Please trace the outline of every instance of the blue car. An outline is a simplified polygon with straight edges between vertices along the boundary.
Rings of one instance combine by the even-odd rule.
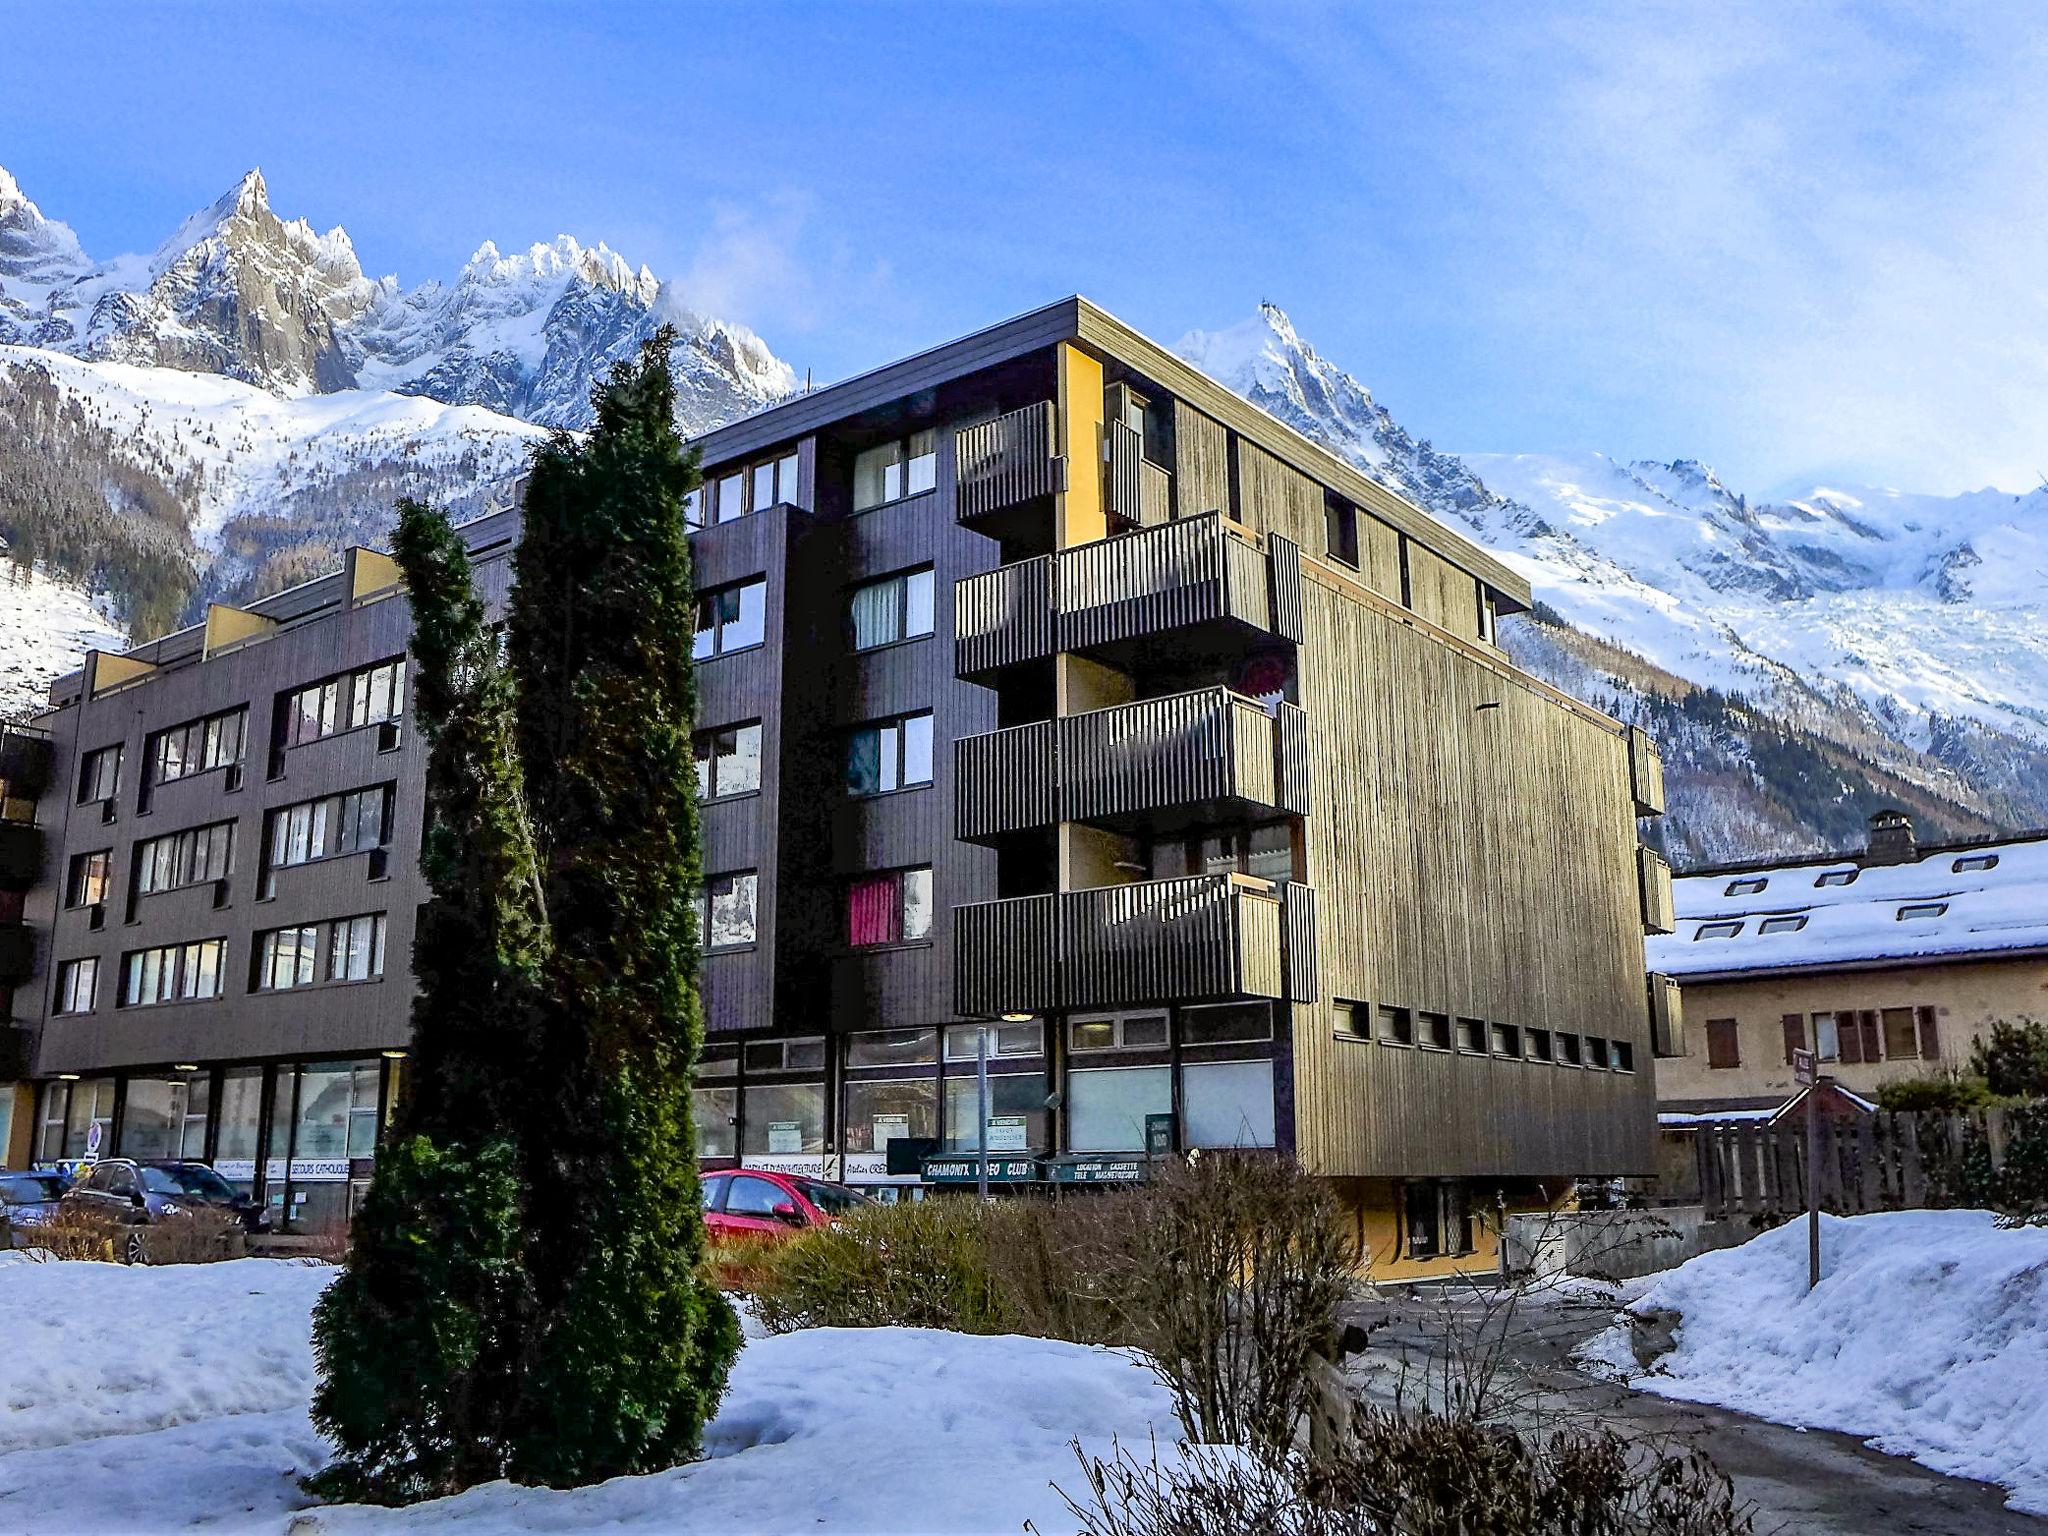
[[[47,1221],[54,1216],[69,1182],[62,1174],[51,1171],[0,1171],[0,1218],[14,1246],[21,1246],[26,1239],[26,1231]]]

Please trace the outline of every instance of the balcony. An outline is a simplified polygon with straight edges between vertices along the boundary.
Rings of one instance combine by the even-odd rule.
[[[961,579],[956,585],[956,673],[971,679],[1016,664],[1068,651],[1095,654],[1115,664],[1133,648],[1168,636],[1184,655],[1235,638],[1277,637],[1299,643],[1301,636],[1301,579],[1298,547],[1275,534],[1260,538],[1217,512],[1086,544]]]
[[[1164,525],[1171,516],[1171,473],[1144,457],[1142,433],[1120,421],[1112,421],[1106,426],[1107,506],[1112,516],[1134,526],[1149,527]]]
[[[43,834],[39,828],[28,822],[12,820],[0,820],[0,891],[27,891],[39,877],[43,848]]]
[[[1063,821],[1085,821],[1122,831],[1166,832],[1194,824],[1286,813],[1309,813],[1307,715],[1283,701],[1276,713],[1218,686],[959,739],[955,745],[955,836],[981,842]]]
[[[35,943],[33,931],[21,923],[0,923],[0,986],[11,986],[26,980],[34,974]]]
[[[1052,401],[1036,403],[986,422],[957,430],[955,436],[957,521],[967,526],[980,526],[985,518],[1066,488],[1067,460],[1057,452],[1057,411]]]
[[[1315,995],[1312,889],[1299,885],[1279,886],[1244,875],[1206,875],[1000,900],[957,907],[954,914],[955,1008],[964,1015],[979,1015],[1246,997],[1307,1000]]]
[[[52,742],[47,734],[27,727],[0,724],[0,787],[0,799],[35,800],[48,785],[52,762]]]

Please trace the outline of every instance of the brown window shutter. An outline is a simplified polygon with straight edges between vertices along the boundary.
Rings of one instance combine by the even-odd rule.
[[[1706,1026],[1708,1041],[1708,1063],[1711,1068],[1734,1068],[1740,1065],[1738,1022],[1734,1019],[1709,1019]]]
[[[1932,1006],[1919,1006],[1917,1011],[1920,1051],[1922,1059],[1933,1060],[1939,1057],[1939,1039],[1936,1015],[1936,1009]]]
[[[1863,1057],[1866,1063],[1876,1063],[1882,1059],[1881,1034],[1878,1010],[1861,1010],[1858,1015],[1862,1039]]]
[[[1841,1010],[1836,1013],[1837,1023],[1839,1060],[1844,1064],[1860,1064],[1863,1060],[1860,1035],[1857,1025],[1857,1014],[1853,1011]]]
[[[1783,1028],[1785,1061],[1787,1065],[1793,1064],[1795,1051],[1806,1047],[1805,1015],[1789,1013],[1781,1016]]]

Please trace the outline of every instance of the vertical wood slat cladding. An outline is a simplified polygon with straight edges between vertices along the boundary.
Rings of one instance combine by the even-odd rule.
[[[1143,439],[1141,434],[1120,420],[1111,420],[1105,424],[1106,474],[1109,513],[1132,523],[1143,521],[1144,490],[1141,469],[1143,462]]]
[[[1014,831],[1052,825],[1059,817],[1055,801],[1055,721],[1047,720],[964,738],[955,741],[955,836],[962,839],[980,839]]]
[[[1670,866],[1657,851],[1646,846],[1637,849],[1638,887],[1643,926],[1646,933],[1667,934],[1675,930],[1675,907]]]
[[[1303,638],[1301,554],[1299,544],[1285,536],[1273,534],[1266,537],[1267,561],[1270,574],[1270,626],[1275,633],[1298,644]]]
[[[1282,905],[1285,923],[1286,994],[1289,1000],[1298,1003],[1314,1003],[1319,996],[1317,953],[1315,889],[1299,882],[1286,882],[1282,888]]]
[[[965,522],[1040,496],[1055,494],[1066,489],[1067,463],[1056,450],[1057,412],[1053,402],[1043,400],[983,423],[958,430],[954,436],[957,473],[956,515]],[[1078,472],[1094,473],[1092,464]]]
[[[1401,536],[1396,529],[1361,510],[1357,517],[1360,561],[1359,576],[1374,591],[1396,603],[1403,601]]]
[[[1238,518],[1261,533],[1277,534],[1297,544],[1318,547],[1325,534],[1326,491],[1320,483],[1290,466],[1241,435],[1235,439],[1238,489]]]
[[[955,672],[962,677],[981,675],[1019,662],[1051,656],[1054,649],[1055,610],[1052,599],[1053,557],[1049,555],[1008,565],[961,579],[955,587]]]
[[[1410,605],[1416,614],[1468,640],[1478,641],[1478,585],[1475,578],[1411,539],[1408,545],[1410,592]]]
[[[1306,712],[1296,705],[1283,700],[1277,707],[1274,718],[1274,741],[1278,758],[1276,770],[1277,805],[1295,815],[1306,816],[1312,813],[1313,800],[1310,735]]]
[[[1321,995],[1626,1040],[1636,1047],[1637,1071],[1626,1075],[1334,1039],[1325,1005],[1295,1040],[1297,1147],[1311,1169],[1338,1175],[1481,1175],[1637,1172],[1647,1156],[1652,1113],[1627,751],[1619,726],[1604,726],[1317,577],[1306,582],[1300,689],[1314,743],[1310,757],[1317,814],[1306,823],[1309,875],[1327,919],[1318,927]]]
[[[1652,738],[1640,726],[1629,726],[1628,731],[1628,745],[1633,799],[1639,816],[1655,816],[1664,814],[1665,806],[1663,767],[1660,755]]]
[[[1009,1011],[1036,1012],[1059,1008],[1058,899],[1051,895],[956,905],[953,909],[953,969],[956,1012],[968,1016],[993,1017]]]
[[[1229,457],[1229,433],[1220,423],[1176,398],[1172,407],[1175,459],[1173,467],[1176,496],[1176,517],[1190,518],[1211,512],[1230,512]]]

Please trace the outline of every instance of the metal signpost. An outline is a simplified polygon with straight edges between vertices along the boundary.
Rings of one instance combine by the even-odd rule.
[[[988,1027],[985,1022],[977,1024],[977,1157],[978,1169],[977,1186],[978,1198],[985,1203],[989,1200],[988,1153],[989,1087],[988,1070]]]
[[[1817,1287],[1820,1276],[1820,1241],[1819,1092],[1820,1082],[1815,1051],[1796,1047],[1793,1052],[1794,1081],[1806,1086],[1806,1179],[1808,1210],[1809,1291]]]

